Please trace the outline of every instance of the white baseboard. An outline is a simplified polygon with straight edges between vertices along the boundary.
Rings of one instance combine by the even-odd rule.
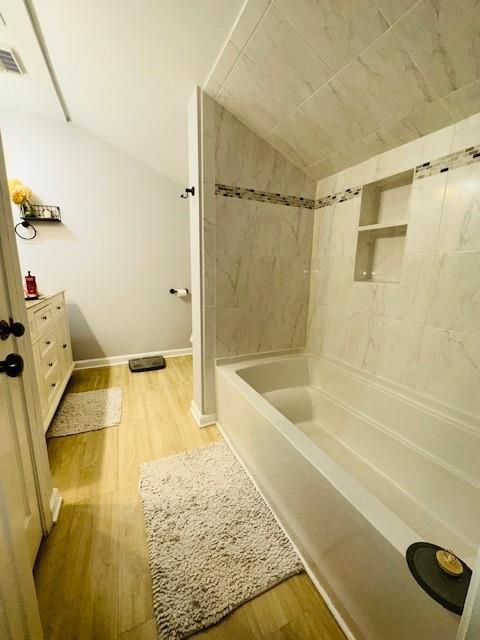
[[[53,488],[51,494],[49,503],[52,517],[53,524],[56,524],[63,501],[63,497],[60,494],[58,488]]]
[[[167,358],[174,357],[183,356],[192,354],[192,348],[185,348],[179,349],[145,353],[115,356],[84,360],[75,361],[75,370],[93,368],[103,367],[127,364],[130,359],[163,355]]]
[[[216,424],[216,413],[210,414],[202,414],[194,401],[192,401],[190,411],[192,415],[199,427],[204,427]]]

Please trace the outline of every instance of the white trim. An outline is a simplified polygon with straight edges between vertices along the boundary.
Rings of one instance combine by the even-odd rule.
[[[167,358],[190,355],[192,354],[192,348],[183,348],[181,349],[176,349],[159,352],[160,351],[144,353],[114,356],[100,358],[75,361],[74,366],[75,370],[94,368],[120,365],[125,364],[131,359],[163,355]]]
[[[216,413],[210,414],[202,414],[199,409],[196,403],[192,400],[190,411],[194,419],[199,427],[203,427],[210,426],[216,424]]]
[[[50,507],[52,515],[52,520],[53,524],[56,524],[61,507],[63,502],[63,498],[60,494],[58,488],[53,488],[50,498]]]

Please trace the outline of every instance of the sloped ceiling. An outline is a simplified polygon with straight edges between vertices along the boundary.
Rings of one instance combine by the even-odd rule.
[[[273,0],[249,0],[204,88],[222,104],[314,178],[319,179],[389,149],[446,126],[480,110],[480,0]]]
[[[28,0],[33,4],[58,81],[73,122],[81,126],[175,181],[187,184],[187,105],[194,86],[203,84],[243,4],[243,0],[202,0],[196,3],[189,0],[139,0],[132,2],[113,0]],[[0,42],[14,48],[19,53],[27,71],[27,75],[18,77],[4,73],[0,74],[0,107],[52,118],[62,118],[62,113],[26,10],[22,0],[1,0],[0,7],[6,26],[0,20]]]
[[[14,49],[19,55],[22,65],[27,72],[24,76],[11,73],[0,73],[0,107],[25,113],[34,113],[39,116],[52,118],[60,121],[65,120],[37,41],[34,35],[27,12],[22,2],[15,0],[0,0],[0,10],[2,17],[0,21],[0,43]]]

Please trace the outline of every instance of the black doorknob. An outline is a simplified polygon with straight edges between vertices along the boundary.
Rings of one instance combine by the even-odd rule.
[[[0,362],[0,373],[5,373],[9,377],[16,377],[20,376],[23,370],[24,364],[23,359],[20,355],[13,353],[7,355],[5,360]]]
[[[20,337],[24,335],[25,331],[25,328],[23,324],[19,322],[14,322],[13,318],[9,318],[9,323],[5,320],[0,320],[0,340],[7,340],[10,334],[16,337]]]

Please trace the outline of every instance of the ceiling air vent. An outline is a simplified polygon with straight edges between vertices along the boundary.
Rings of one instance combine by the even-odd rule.
[[[0,71],[2,71],[19,74],[23,74],[24,72],[18,56],[13,50],[0,44]]]

